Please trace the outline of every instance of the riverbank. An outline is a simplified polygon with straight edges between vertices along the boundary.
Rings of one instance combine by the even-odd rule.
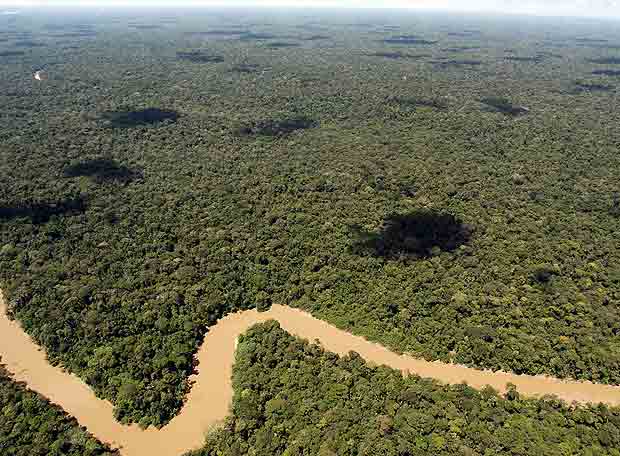
[[[137,456],[147,454],[166,456],[177,456],[203,445],[205,434],[209,428],[221,422],[227,416],[233,393],[231,379],[237,337],[253,325],[272,319],[278,321],[284,330],[295,336],[313,341],[317,339],[325,349],[342,355],[350,351],[357,351],[367,362],[386,365],[392,368],[449,383],[467,383],[476,389],[489,385],[501,392],[505,391],[507,382],[514,384],[522,395],[537,397],[552,394],[568,402],[601,402],[611,405],[620,405],[620,387],[536,376],[518,375],[501,372],[482,371],[458,365],[424,361],[410,356],[397,354],[380,345],[343,331],[302,311],[275,304],[269,311],[261,313],[251,310],[228,315],[210,329],[196,355],[199,364],[198,374],[192,377],[193,386],[180,413],[164,428],[142,430],[136,425],[124,426],[114,420],[112,404],[96,397],[91,389],[78,377],[48,363],[44,352],[22,329],[16,321],[11,321],[7,315],[7,305],[0,290],[0,357],[16,381],[22,381],[73,416],[98,439],[120,449],[123,456]]]

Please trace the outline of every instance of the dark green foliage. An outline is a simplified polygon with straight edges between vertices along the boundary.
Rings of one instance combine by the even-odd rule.
[[[198,51],[177,52],[177,58],[181,60],[186,60],[190,61],[194,63],[219,63],[224,62],[225,59],[221,56],[217,55],[213,55],[204,51],[196,50]]]
[[[436,99],[426,99],[407,97],[390,97],[387,99],[388,103],[395,104],[401,107],[401,108],[414,110],[418,107],[425,107],[432,108],[440,110],[447,108],[446,104],[440,100]]]
[[[560,273],[559,269],[555,266],[547,264],[537,265],[534,269],[532,275],[532,279],[536,282],[544,284],[550,281],[552,277]]]
[[[82,213],[86,210],[86,201],[81,197],[75,197],[52,202],[30,201],[21,201],[14,204],[0,205],[0,221],[26,217],[30,218],[33,224],[39,224],[48,222],[52,216],[64,215],[69,216],[76,215]]]
[[[601,406],[570,407],[554,398],[524,399],[511,386],[503,397],[490,388],[478,391],[464,385],[445,386],[416,376],[404,377],[400,372],[384,367],[370,367],[354,352],[342,358],[288,335],[274,321],[253,327],[240,341],[233,373],[234,394],[232,411],[223,428],[209,434],[204,449],[190,453],[194,456],[239,455],[342,455],[422,456],[435,455],[489,455],[542,456],[586,455],[617,456],[620,445],[620,409]]]
[[[66,167],[63,172],[66,177],[72,177],[87,176],[92,177],[95,181],[99,183],[112,181],[126,183],[135,179],[141,177],[141,173],[131,169],[126,166],[122,165],[111,159],[103,158],[83,161]]]
[[[294,117],[289,119],[259,121],[243,127],[239,131],[240,135],[254,136],[252,135],[277,137],[290,134],[298,130],[309,129],[318,127],[318,122],[312,119],[305,117]]]
[[[106,112],[102,114],[102,118],[108,122],[107,125],[112,128],[130,128],[161,123],[164,122],[176,122],[178,118],[178,113],[175,111],[162,110],[158,108],[147,108],[139,111],[126,111]]]
[[[511,101],[506,98],[500,97],[489,97],[481,99],[481,103],[486,105],[494,111],[503,113],[503,114],[512,116],[516,116],[527,113],[529,110],[525,107],[513,105]]]
[[[451,360],[478,367],[620,384],[620,352],[616,344],[620,328],[620,217],[612,196],[618,189],[620,130],[612,92],[581,97],[557,91],[591,75],[588,60],[606,55],[589,46],[578,46],[566,34],[588,36],[593,31],[582,23],[549,27],[546,21],[468,20],[468,27],[484,30],[484,40],[470,36],[438,46],[431,59],[440,57],[439,47],[484,45],[484,52],[448,55],[449,59],[485,61],[478,72],[459,65],[439,72],[426,60],[383,60],[367,54],[409,50],[376,41],[386,32],[342,27],[343,18],[315,17],[335,45],[272,50],[255,42],[207,34],[208,50],[230,64],[196,64],[173,61],[177,51],[204,49],[185,31],[249,28],[287,42],[309,18],[282,16],[276,20],[250,11],[242,24],[205,13],[179,16],[178,25],[158,34],[137,34],[106,15],[91,19],[101,36],[72,52],[54,45],[2,59],[0,142],[0,205],[14,208],[25,202],[50,204],[82,194],[88,203],[84,212],[55,215],[34,225],[28,216],[0,219],[0,282],[14,315],[54,361],[80,376],[101,396],[113,402],[123,420],[160,425],[170,420],[182,405],[194,354],[206,331],[223,314],[276,302],[302,308],[318,317],[395,349],[429,359]],[[453,251],[403,262],[354,252],[349,225],[374,234],[389,214],[406,214],[427,208],[454,214],[477,228],[470,242]],[[64,167],[103,156],[144,174],[138,185],[103,185],[94,178],[66,178]],[[137,128],[107,128],[104,119],[92,119],[94,110],[126,113],[148,107],[182,111],[182,121]],[[400,23],[402,31],[434,39],[467,27],[443,17],[415,15],[384,18],[374,24]],[[486,115],[476,100],[497,93],[531,108],[531,116]],[[561,49],[566,59],[521,65],[492,61],[513,46],[513,55],[532,56]],[[321,128],[289,134],[275,128],[279,122],[300,117],[319,122]],[[28,31],[38,40],[37,23],[50,23],[49,15],[34,15],[2,37]],[[544,284],[532,279],[536,266],[556,264],[561,272]],[[231,66],[247,62],[260,64],[259,73],[241,77],[230,73]],[[32,82],[31,70],[49,64],[51,83]],[[597,35],[616,39],[616,29],[597,22]],[[494,334],[475,332],[475,328],[494,328]],[[447,104],[449,109],[435,109],[434,100]],[[248,134],[239,137],[240,124]]]
[[[612,196],[612,203],[610,208],[609,211],[610,214],[615,217],[620,218],[620,192],[614,192]]]
[[[0,365],[0,423],[0,453],[4,456],[78,456],[119,455],[106,446],[96,440],[80,427],[74,418],[70,417],[58,407],[51,404],[41,396],[12,381],[8,372]]]
[[[451,214],[440,213],[429,210],[420,210],[406,215],[393,215],[386,218],[378,232],[365,232],[356,227],[352,228],[357,238],[354,247],[354,251],[368,252],[377,256],[391,259],[424,258],[443,251],[451,252],[470,241],[473,227],[464,224]]]
[[[414,182],[410,179],[404,181],[399,184],[399,189],[400,193],[402,196],[410,198],[415,196],[417,191],[417,187]]]

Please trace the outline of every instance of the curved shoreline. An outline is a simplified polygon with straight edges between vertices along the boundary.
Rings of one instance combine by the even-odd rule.
[[[99,440],[121,449],[122,456],[142,456],[146,454],[156,454],[160,456],[178,456],[203,445],[206,431],[224,419],[228,413],[233,394],[231,380],[237,337],[255,324],[273,319],[278,321],[283,329],[295,336],[312,341],[318,341],[326,350],[342,355],[352,350],[357,352],[368,362],[387,365],[392,368],[449,383],[467,383],[476,389],[489,385],[501,392],[505,392],[507,383],[514,383],[521,394],[528,396],[554,395],[568,402],[600,402],[612,405],[620,405],[620,387],[539,376],[519,375],[502,372],[483,371],[459,365],[431,362],[397,354],[380,345],[343,331],[300,310],[276,304],[267,312],[252,310],[230,314],[211,327],[196,355],[199,364],[197,375],[190,377],[193,385],[179,414],[160,430],[150,428],[142,431],[137,425],[123,426],[114,419],[112,406],[108,401],[97,398],[92,390],[78,377],[48,363],[45,353],[22,329],[17,321],[9,320],[3,294],[0,289],[0,359],[15,380],[25,382],[27,386],[61,407]]]

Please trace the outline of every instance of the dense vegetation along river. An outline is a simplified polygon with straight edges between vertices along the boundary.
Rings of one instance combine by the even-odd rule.
[[[150,454],[161,456],[176,456],[203,445],[205,432],[226,417],[232,398],[231,374],[234,358],[236,338],[254,324],[272,319],[277,320],[283,329],[296,336],[313,341],[317,338],[326,350],[341,354],[356,350],[366,361],[450,383],[467,382],[471,387],[479,388],[489,385],[503,392],[507,382],[514,383],[521,394],[533,396],[553,394],[567,401],[602,402],[613,405],[620,405],[620,387],[532,376],[477,370],[458,365],[424,361],[405,355],[398,355],[381,346],[338,329],[302,311],[279,305],[272,306],[271,310],[262,313],[252,310],[229,315],[210,328],[197,354],[199,374],[191,379],[194,383],[180,414],[161,430],[152,429],[142,430],[136,425],[126,426],[114,421],[112,404],[96,397],[91,389],[77,377],[49,364],[42,349],[34,343],[15,321],[8,320],[6,304],[0,290],[0,357],[16,381],[24,381],[31,388],[60,406],[98,439],[121,449],[122,456],[139,456]]]

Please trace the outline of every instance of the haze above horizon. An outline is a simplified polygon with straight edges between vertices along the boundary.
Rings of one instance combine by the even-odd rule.
[[[546,16],[606,17],[611,18],[620,18],[620,2],[616,0],[525,0],[521,1],[511,0],[474,0],[466,4],[453,0],[412,0],[408,1],[400,0],[301,0],[297,1],[285,0],[236,0],[230,1],[214,0],[48,0],[0,0],[0,8],[24,9],[36,7],[94,7],[107,9],[116,7],[163,8],[198,7],[241,7],[312,8],[322,8],[399,9],[489,13],[522,14]]]

